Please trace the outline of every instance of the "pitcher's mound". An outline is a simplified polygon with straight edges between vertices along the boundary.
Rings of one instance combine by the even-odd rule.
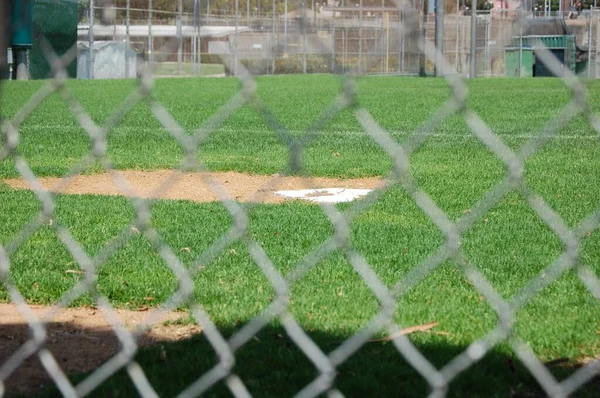
[[[276,191],[286,191],[322,188],[340,188],[365,190],[376,189],[383,186],[385,181],[379,177],[346,180],[318,177],[307,179],[300,177],[250,175],[236,172],[208,173],[185,173],[169,170],[145,171],[119,170],[115,176],[108,173],[76,176],[70,181],[54,177],[38,179],[46,190],[57,193],[76,194],[121,195],[121,196],[206,202],[217,201],[222,199],[217,188],[209,183],[210,180],[217,181],[223,188],[222,193],[228,194],[230,198],[242,202],[280,203],[290,199],[285,196],[275,194]],[[3,181],[14,189],[32,189],[23,179],[8,179]],[[123,178],[124,185],[118,176]]]

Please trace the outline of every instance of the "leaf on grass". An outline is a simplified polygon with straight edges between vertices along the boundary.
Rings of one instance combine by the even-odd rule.
[[[392,340],[401,335],[406,335],[411,334],[417,332],[424,332],[429,330],[438,325],[438,322],[431,322],[431,323],[420,325],[412,326],[401,330],[389,336],[384,337],[384,338],[369,340],[369,342],[377,342],[388,341]]]
[[[65,273],[72,274],[80,274],[80,275],[85,273],[84,271],[78,270],[66,270]]]

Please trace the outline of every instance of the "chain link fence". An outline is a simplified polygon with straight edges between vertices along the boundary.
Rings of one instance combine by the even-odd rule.
[[[218,54],[228,72],[237,76],[243,88],[193,135],[187,135],[167,109],[153,97],[152,63],[171,62],[191,64],[197,54],[204,54],[200,46],[190,52],[191,41],[176,40],[180,59],[172,62],[171,39],[159,44],[156,38],[150,43],[151,62],[138,64],[139,86],[103,126],[96,124],[65,84],[66,68],[78,55],[75,47],[59,58],[45,41],[42,45],[55,77],[42,86],[13,118],[2,123],[3,144],[0,160],[11,159],[21,176],[31,185],[42,207],[41,213],[0,249],[0,279],[32,331],[30,338],[0,366],[0,396],[4,393],[3,383],[28,358],[36,355],[63,396],[83,396],[92,392],[116,372],[125,370],[141,396],[158,396],[135,357],[138,350],[137,338],[170,310],[186,304],[219,358],[218,363],[180,393],[181,398],[200,395],[222,380],[234,396],[249,396],[244,381],[233,372],[237,352],[276,318],[280,321],[292,342],[309,358],[320,374],[296,395],[307,398],[326,393],[330,396],[342,396],[335,386],[335,372],[376,333],[387,330],[397,351],[429,384],[432,396],[444,396],[452,382],[502,342],[509,345],[549,397],[571,395],[598,374],[600,360],[592,361],[559,383],[524,341],[512,333],[517,311],[527,304],[540,290],[554,283],[566,270],[574,270],[593,297],[600,301],[600,279],[578,257],[583,238],[600,225],[600,207],[572,228],[524,182],[524,163],[576,115],[582,113],[600,136],[600,120],[590,109],[584,84],[552,54],[540,40],[535,41],[536,55],[570,90],[573,98],[543,129],[518,150],[510,149],[486,124],[476,112],[465,105],[469,96],[465,80],[469,22],[461,17],[448,17],[446,25],[457,29],[445,37],[442,71],[454,95],[401,146],[365,109],[355,103],[355,73],[419,73],[419,66],[431,71],[439,54],[433,44],[429,20],[424,41],[419,11],[410,4],[398,1],[396,11],[390,10],[385,19],[371,18],[372,25],[356,26],[353,18],[324,23],[298,19],[282,29],[278,19],[252,20],[248,25],[260,24],[268,33],[259,35],[253,27],[245,37],[241,25],[232,43],[241,50]],[[19,127],[50,94],[58,91],[89,137],[91,151],[61,180],[64,185],[94,161],[102,163],[123,193],[133,190],[106,158],[108,134],[138,102],[149,99],[154,116],[185,150],[187,162],[182,170],[206,168],[195,157],[200,145],[229,115],[255,99],[256,87],[252,72],[258,67],[246,62],[251,53],[246,44],[263,42],[268,50],[252,52],[252,60],[265,61],[267,70],[278,72],[274,49],[288,53],[288,59],[300,58],[300,68],[307,70],[313,51],[325,60],[324,67],[347,73],[344,88],[309,133],[319,135],[319,128],[344,110],[351,109],[366,133],[393,159],[393,171],[387,177],[386,186],[344,211],[330,204],[320,205],[335,230],[328,240],[298,263],[289,275],[280,274],[263,248],[249,236],[249,210],[231,198],[226,187],[207,176],[208,182],[234,220],[225,234],[200,255],[193,267],[185,267],[149,222],[152,212],[148,200],[130,199],[136,212],[134,225],[147,237],[179,280],[179,287],[173,296],[150,314],[134,333],[127,330],[109,300],[93,289],[100,267],[132,233],[129,228],[92,259],[66,227],[53,223],[54,231],[86,276],[59,300],[54,310],[41,319],[34,314],[11,278],[11,257],[24,241],[52,218],[56,208],[56,197],[43,189],[27,162],[19,153]],[[497,326],[444,366],[437,369],[406,336],[398,333],[402,327],[393,319],[398,300],[448,259],[453,259],[498,316]],[[564,252],[510,299],[504,299],[462,252],[460,240],[481,217],[512,191],[520,192],[534,211],[563,243]],[[488,191],[471,211],[454,223],[411,176],[409,159],[447,118],[462,111],[470,129],[486,147],[506,165],[508,171],[502,180]],[[339,249],[380,303],[379,312],[362,330],[328,353],[317,344],[287,310],[293,286],[323,258]],[[372,205],[392,186],[401,186],[444,235],[444,242],[393,286],[385,286],[364,257],[349,242],[350,219]],[[199,302],[190,302],[196,274],[235,240],[244,243],[257,266],[272,285],[276,295],[268,307],[226,339]],[[95,301],[107,318],[122,347],[116,355],[76,385],[60,368],[54,353],[46,348],[46,324],[85,292],[93,292]],[[487,60],[482,65],[494,65],[494,52],[489,46],[492,36],[498,46],[502,35],[493,35],[494,20],[481,19],[477,57]],[[292,159],[301,155],[303,148],[263,105],[258,104],[259,111],[266,124],[287,138]],[[527,17],[512,21],[503,42],[514,40],[514,26],[527,30]],[[128,17],[141,25],[150,18],[142,11]],[[159,189],[166,190],[178,176],[175,170]],[[496,75],[492,67],[480,67],[478,75]],[[142,47],[149,42],[131,37],[127,40]],[[8,32],[4,27],[0,39],[4,46]],[[277,186],[279,177],[274,177],[268,186]],[[0,8],[0,17],[5,17],[6,8]],[[96,12],[111,11],[100,6]],[[120,22],[122,15],[111,13]]]
[[[169,10],[155,10],[149,1],[147,9],[134,8],[111,5],[95,6],[92,18],[96,25],[91,34],[88,28],[90,13],[81,13],[78,40],[88,46],[101,45],[108,41],[125,41],[135,49],[137,62],[149,65],[155,76],[180,76],[233,74],[222,60],[223,56],[235,56],[252,74],[321,73],[343,73],[413,75],[434,75],[434,65],[423,53],[420,42],[424,36],[426,43],[435,43],[435,15],[422,12],[422,3],[410,8],[345,6],[322,6],[318,9],[300,8],[292,12],[281,12],[277,2],[273,2],[273,9],[259,13],[240,1],[237,15],[232,9],[211,11],[210,6],[197,1],[192,7],[187,3]],[[514,22],[518,11],[504,10],[479,12],[474,20],[462,2],[457,2],[456,6],[444,16],[443,29],[444,33],[443,54],[452,69],[464,77],[470,76],[471,58],[475,58],[475,74],[480,77],[513,76],[511,52],[506,48],[519,49],[519,37],[572,36],[577,38],[577,46],[556,48],[549,50],[564,50],[563,63],[573,62],[571,72],[597,78],[597,69],[591,61],[596,59],[598,15],[594,8],[573,17],[565,11],[545,17],[538,12],[521,13],[524,24]],[[112,74],[125,73],[122,67]],[[476,43],[473,50],[471,44],[473,36]],[[539,73],[549,73],[544,67]]]

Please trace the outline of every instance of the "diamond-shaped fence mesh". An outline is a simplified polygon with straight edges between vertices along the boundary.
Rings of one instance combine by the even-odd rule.
[[[294,16],[275,13],[265,17],[244,2],[230,2],[228,10],[240,9],[237,16],[202,13],[207,3],[201,2],[185,12],[173,2],[166,10],[136,8],[128,2],[97,2],[93,13],[84,5],[79,24],[79,44],[58,55],[50,40],[41,37],[35,44],[50,66],[51,76],[12,117],[3,120],[0,162],[10,162],[37,198],[42,210],[19,230],[0,241],[0,279],[8,301],[14,304],[31,333],[0,365],[0,395],[8,394],[5,383],[29,359],[37,356],[53,385],[65,396],[84,396],[92,393],[115,374],[125,372],[141,396],[158,396],[157,387],[137,360],[140,338],[146,331],[164,321],[165,314],[177,308],[187,308],[219,360],[210,370],[194,372],[193,382],[177,393],[183,397],[210,394],[218,384],[236,396],[251,396],[247,381],[236,372],[242,348],[259,338],[260,331],[275,323],[280,324],[291,342],[313,365],[318,376],[290,395],[309,397],[325,394],[336,396],[351,393],[337,388],[336,375],[350,358],[376,336],[385,333],[404,362],[397,367],[411,367],[425,380],[433,397],[447,394],[456,379],[474,369],[479,361],[501,344],[510,348],[548,396],[565,396],[577,392],[599,374],[600,359],[591,359],[560,382],[524,339],[514,332],[518,312],[568,271],[573,271],[595,300],[600,300],[600,278],[579,256],[585,239],[600,225],[600,206],[572,228],[525,180],[525,163],[577,116],[582,115],[600,137],[600,120],[591,108],[586,85],[564,59],[560,60],[540,35],[528,34],[541,15],[514,10],[478,16],[475,34],[477,49],[471,53],[470,32],[471,17],[461,9],[445,18],[444,52],[437,50],[430,31],[434,18],[423,14],[422,4],[399,1],[368,7],[323,7],[318,14],[332,13],[331,19],[313,18],[313,10],[295,6]],[[331,236],[283,274],[261,243],[250,234],[252,205],[239,203],[225,184],[210,176],[199,149],[227,119],[247,105],[256,109],[263,122],[281,138],[289,150],[288,174],[303,173],[301,159],[309,143],[320,136],[322,128],[343,112],[351,111],[371,140],[388,155],[392,165],[384,186],[345,208],[326,203],[319,205],[332,226]],[[154,202],[139,195],[107,155],[110,133],[140,102],[147,102],[154,117],[182,148],[184,161],[163,180],[155,195],[170,189],[185,172],[198,171],[230,216],[232,224],[190,264],[185,264],[151,221]],[[49,96],[58,93],[89,139],[89,150],[52,189],[59,191],[93,164],[100,165],[135,209],[134,221],[91,257],[69,227],[56,220],[57,195],[45,189],[21,151],[20,127]],[[468,103],[469,56],[477,55],[476,75],[497,75],[495,54],[510,57],[504,48],[512,48],[526,37],[527,45],[519,47],[517,74],[525,75],[523,60],[534,46],[536,61],[564,82],[572,98],[544,127],[518,148],[508,146]],[[453,261],[497,317],[497,325],[440,368],[403,331],[396,315],[403,298],[447,261]],[[493,208],[513,192],[519,194],[562,244],[562,253],[509,297],[499,293],[481,271],[464,253],[462,238]],[[504,177],[483,195],[473,208],[454,221],[413,177],[411,159],[449,118],[461,114],[471,134],[507,167]],[[385,283],[352,241],[352,221],[393,189],[401,188],[443,235],[443,242],[393,284]],[[334,347],[322,347],[290,309],[295,287],[318,263],[335,252],[342,254],[379,304],[377,314],[358,331]],[[240,80],[242,88],[195,132],[187,131],[154,94],[154,75],[162,57],[180,70],[190,67],[197,74],[203,67],[201,29],[220,28],[227,39],[210,42],[225,71]],[[400,144],[356,98],[360,73],[428,74],[434,71],[446,80],[453,94],[434,114]],[[113,304],[96,286],[102,266],[137,234],[142,234],[179,282],[172,296],[148,311],[137,327],[129,328]],[[234,332],[226,335],[194,293],[197,276],[235,242],[243,245],[274,291],[269,304]],[[67,84],[69,66],[76,60],[79,77],[89,78],[107,71],[96,66],[95,36],[119,35],[146,37],[146,60],[117,65],[112,72],[133,68],[139,84],[103,124],[96,123]],[[338,96],[301,136],[287,128],[258,96],[254,73],[277,73],[282,64],[293,72],[348,72]],[[85,294],[89,294],[117,337],[120,349],[94,370],[76,379],[61,369],[59,354],[47,348],[47,326]],[[77,265],[82,278],[57,300],[54,307],[39,318],[18,286],[11,263],[31,237],[48,225]],[[592,12],[579,16],[589,29],[585,44],[589,63],[584,75],[595,77],[597,17]],[[275,176],[253,197],[252,204],[280,185],[282,176]],[[6,27],[0,33],[0,56],[5,55],[9,33]],[[152,24],[158,14],[165,23],[153,31]],[[0,17],[8,21],[7,3],[3,3]],[[160,42],[165,55],[151,49]],[[326,70],[314,67],[316,55]],[[307,185],[318,187],[311,177],[304,178]],[[3,95],[0,99],[3,106],[12,98]]]

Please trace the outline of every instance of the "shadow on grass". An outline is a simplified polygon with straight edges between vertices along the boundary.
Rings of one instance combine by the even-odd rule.
[[[318,376],[317,370],[289,338],[282,327],[268,326],[236,352],[236,363],[233,371],[239,376],[253,396],[266,397],[293,396]],[[335,386],[346,396],[427,396],[430,391],[429,385],[402,357],[390,341],[367,343],[338,368]],[[188,339],[172,342],[158,342],[139,351],[136,358],[152,385],[160,396],[175,396],[209,370],[217,363],[217,356],[205,337],[200,334]],[[518,361],[497,352],[491,352],[484,359],[461,374],[450,386],[448,396],[473,397],[478,396],[519,397],[536,397],[545,395],[534,379]],[[88,355],[85,351],[96,349],[100,345],[106,346],[108,350],[103,361],[115,353],[117,348],[115,335],[106,330],[81,330],[77,333],[65,334],[63,344],[75,349],[68,354],[49,347],[63,369],[72,369],[75,359]],[[125,371],[119,371],[103,383],[90,396],[130,397],[139,395]],[[454,346],[447,343],[417,343],[416,347],[437,367],[441,368],[453,358],[465,350],[466,346]],[[308,333],[325,353],[329,353],[340,345],[348,336],[318,331]],[[600,386],[600,379],[596,378],[580,389],[575,396],[597,396]],[[232,396],[222,380],[203,395],[212,397]],[[49,397],[61,396],[53,386],[39,391],[39,383],[25,395]],[[16,335],[27,331],[26,325],[2,326],[3,336]],[[560,381],[574,372],[573,367],[556,367],[549,368]],[[76,383],[84,379],[87,373],[70,374],[71,382]],[[235,330],[220,329],[225,336],[231,335]]]

